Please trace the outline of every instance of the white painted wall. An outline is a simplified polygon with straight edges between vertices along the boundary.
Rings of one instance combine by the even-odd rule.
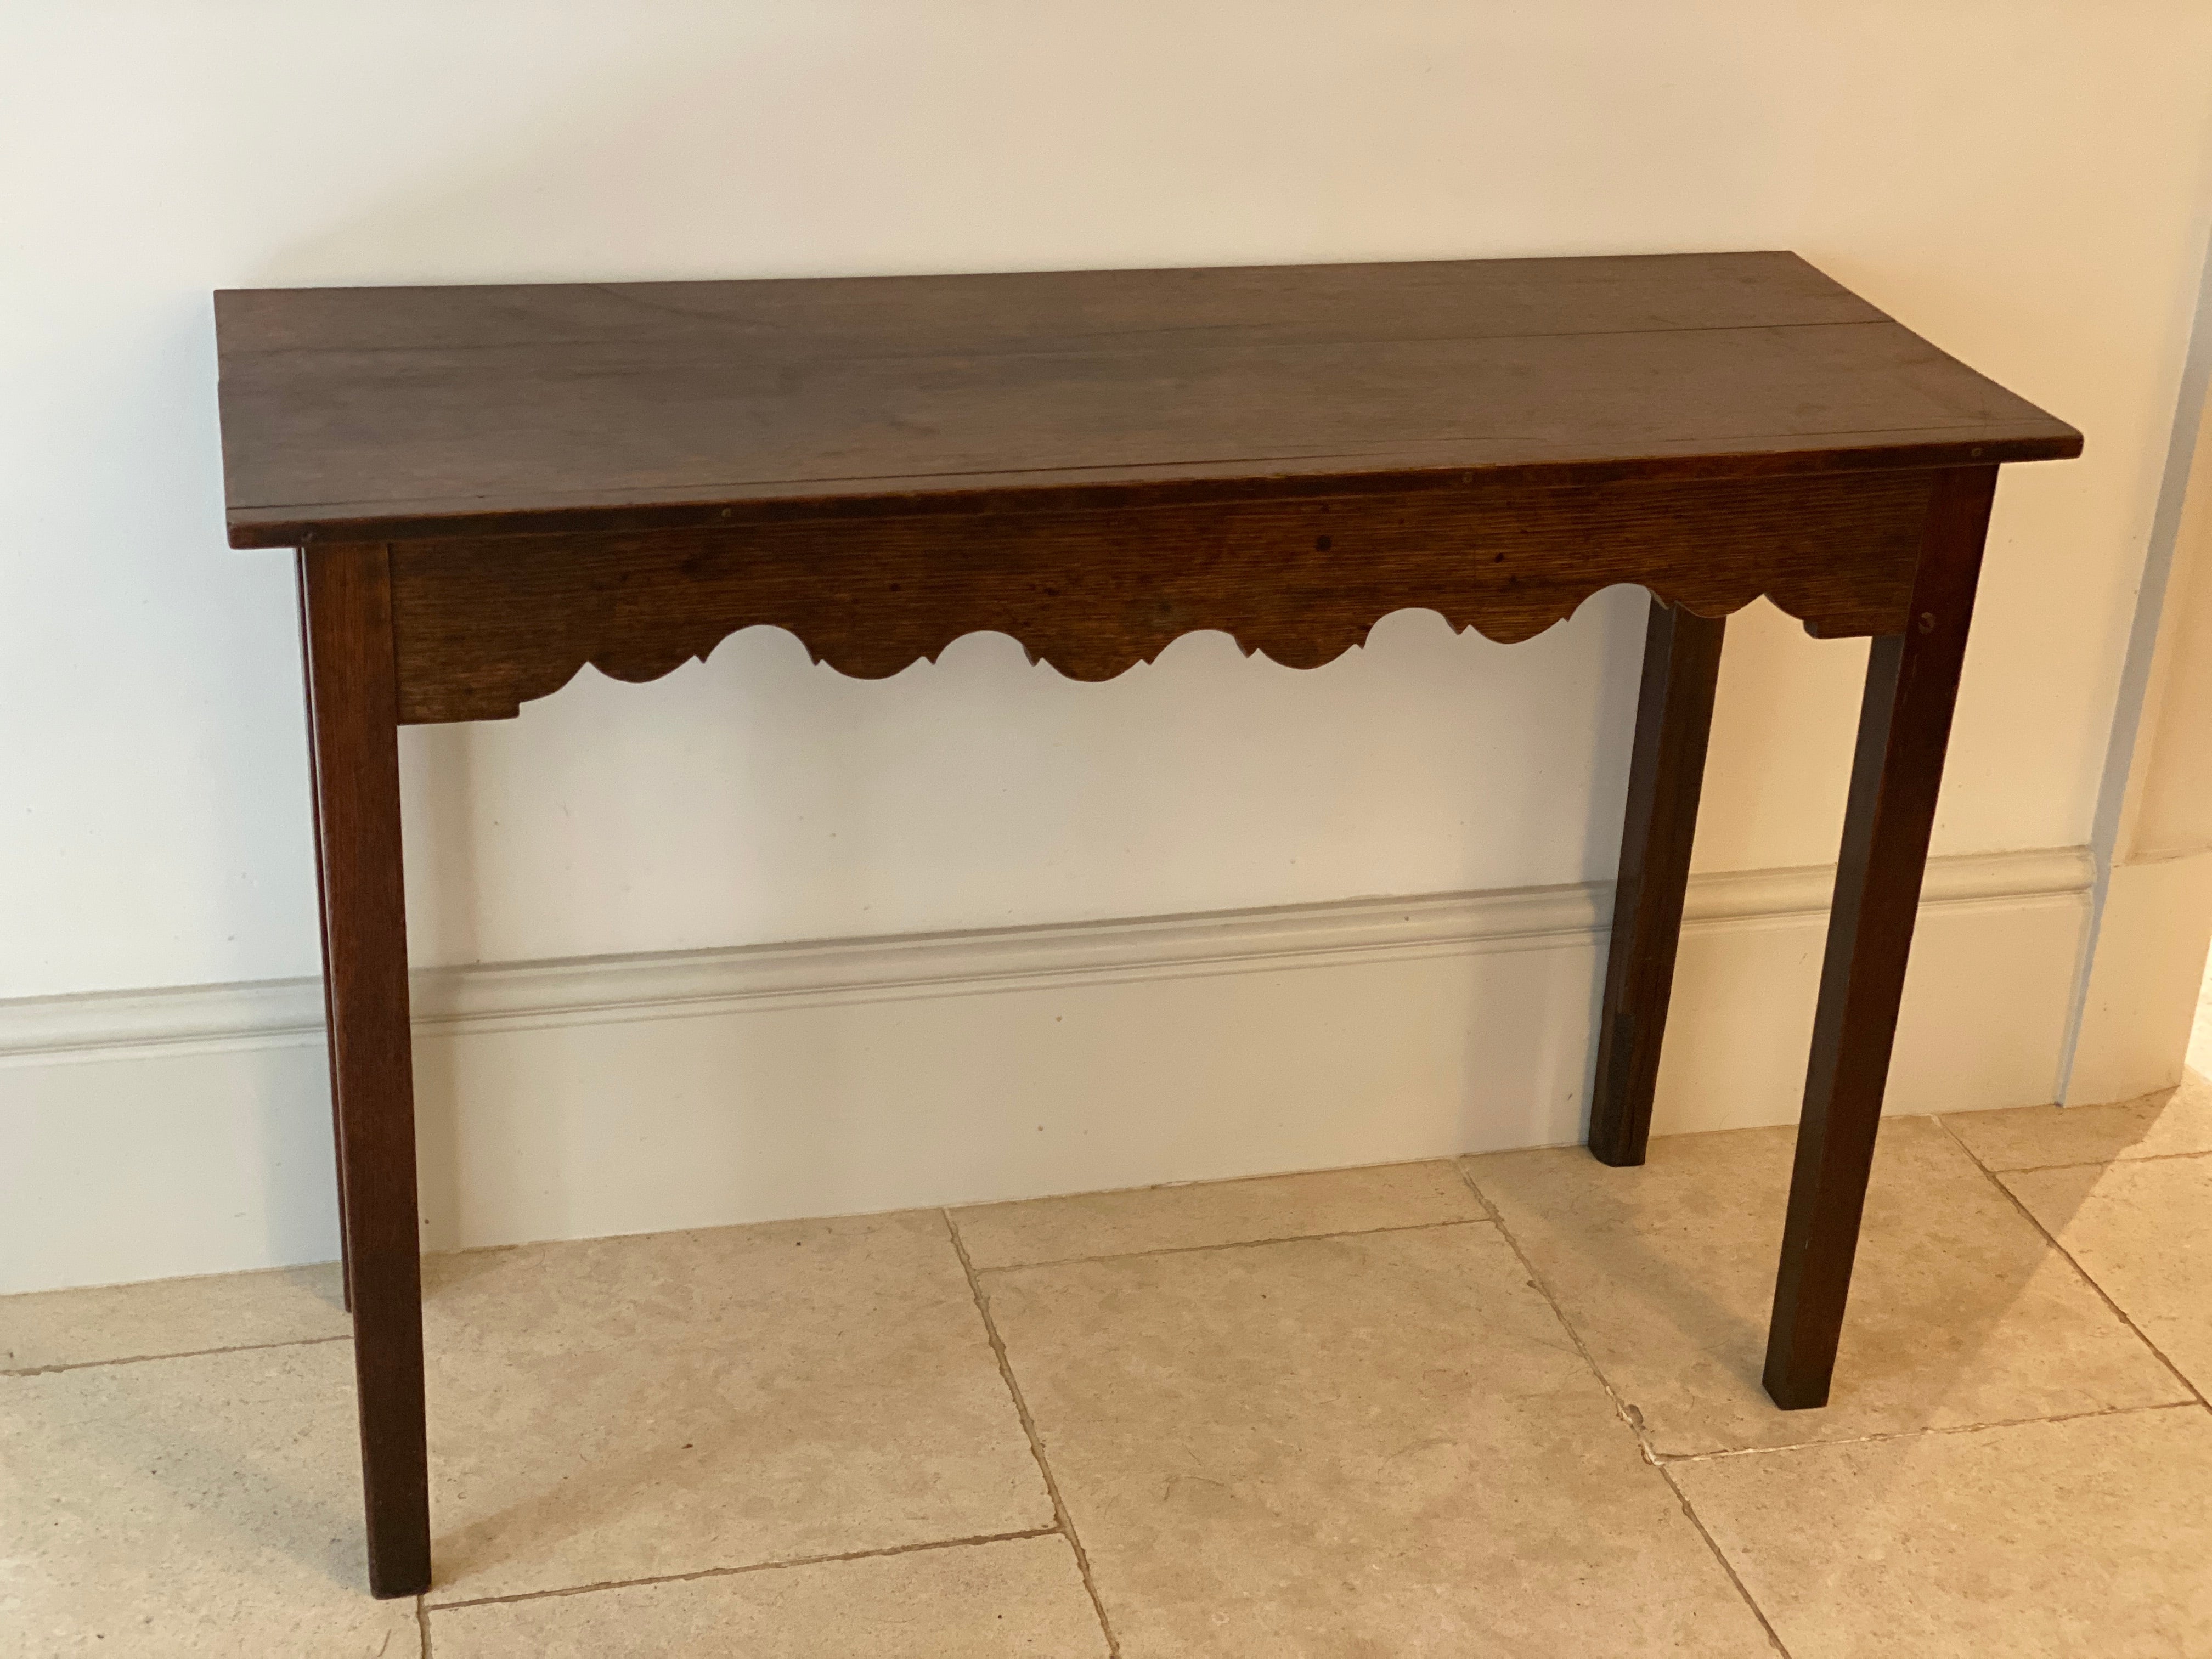
[[[2212,271],[2208,271],[2118,710],[2093,848],[2097,866],[2089,969],[2080,988],[2078,1026],[2062,1075],[2061,1098],[2069,1104],[2131,1098],[2180,1083],[2188,1058],[2212,939]]]
[[[2086,429],[2088,456],[2007,476],[1936,837],[1939,853],[2073,847],[2087,840],[2212,201],[2212,10],[2198,0],[1629,3],[1629,0],[914,3],[224,3],[12,1],[0,33],[0,997],[293,976],[314,971],[313,886],[288,558],[222,548],[207,290],[258,284],[743,276],[1792,246],[1962,357]],[[1617,592],[1537,642],[1506,649],[1407,614],[1346,661],[1300,676],[1197,636],[1108,687],[1074,686],[987,635],[884,684],[846,683],[766,631],[641,690],[586,679],[506,726],[409,732],[410,924],[420,963],[680,948],[1581,881],[1610,873],[1642,601]],[[1862,647],[1818,646],[1763,608],[1733,628],[1698,860],[1709,871],[1815,864],[1832,858]],[[27,1146],[56,1097],[0,1074],[0,1130]],[[1529,1031],[1522,1069],[1553,1067],[1585,1032]],[[2078,945],[2053,935],[2043,968],[2064,977]]]

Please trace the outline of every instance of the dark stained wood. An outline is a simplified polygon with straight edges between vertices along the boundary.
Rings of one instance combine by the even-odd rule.
[[[1829,1395],[1957,689],[1964,657],[1996,474],[1994,466],[1940,474],[1905,630],[1875,640],[1871,647],[1763,1379],[1771,1399],[1788,1410],[1824,1406]]]
[[[216,296],[230,534],[236,546],[526,532],[641,530],[808,515],[1132,506],[1451,487],[1473,471],[1534,485],[1668,476],[1717,477],[2047,458],[2076,453],[2078,434],[1953,360],[1787,252],[695,283],[234,291]]]
[[[1725,615],[1764,594],[1823,636],[1875,635],[1771,1334],[1766,1385],[1790,1407],[1826,1399],[1996,464],[2078,453],[2080,434],[1931,347],[1790,253],[702,283],[262,291],[217,295],[228,523],[234,545],[300,545],[336,1126],[360,1397],[372,1589],[404,1595],[430,1579],[397,725],[508,716],[591,664],[621,680],[656,678],[752,624],[783,626],[846,673],[888,676],[976,629],[1005,631],[1074,678],[1105,679],[1201,628],[1297,667],[1329,661],[1392,610],[1424,605],[1500,641],[1532,636],[1610,584],[1640,583],[1658,600],[1649,642],[1590,1139],[1608,1162],[1643,1158]]]
[[[416,1159],[397,750],[397,684],[392,643],[388,551],[381,544],[333,544],[302,553],[327,993],[362,1438],[370,1589],[380,1597],[415,1595],[428,1588],[430,1573]]]
[[[1702,614],[1726,614],[1763,593],[1826,636],[1876,633],[1901,627],[1932,473],[1618,484],[1539,492],[1488,484],[1400,499],[1360,497],[1169,508],[793,523],[722,531],[469,539],[395,544],[393,569],[403,720],[497,719],[564,684],[587,660],[619,680],[648,681],[707,653],[737,629],[764,623],[791,629],[818,659],[860,678],[890,675],[973,630],[1000,630],[1078,680],[1108,679],[1193,629],[1218,629],[1287,666],[1316,667],[1362,641],[1375,622],[1393,610],[1423,605],[1498,640],[1522,640],[1554,623],[1601,587],[1632,580]]]
[[[335,1036],[337,1025],[327,968],[333,956],[329,932],[330,906],[323,871],[319,744],[317,738],[307,606],[307,578],[305,553],[295,556],[297,596],[310,778],[313,830],[316,849],[319,932],[326,970],[322,982],[326,1030],[331,1036],[326,1044],[337,1202],[340,1222],[342,1301],[348,1312],[353,1309],[350,1249],[347,1226],[342,1126],[339,1112],[339,1085]]]
[[[1607,962],[1588,1146],[1595,1157],[1611,1166],[1634,1166],[1644,1163],[1726,623],[1654,600],[1649,621]]]

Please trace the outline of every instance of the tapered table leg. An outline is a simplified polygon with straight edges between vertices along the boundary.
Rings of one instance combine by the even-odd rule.
[[[417,1208],[397,744],[397,696],[387,549],[380,544],[318,545],[301,553],[313,735],[326,986],[348,1276],[353,1314],[370,1588],[377,1596],[411,1595],[428,1589],[430,1577]]]
[[[301,558],[298,569],[298,597],[304,684],[307,702],[308,755],[318,880],[319,932],[326,969],[331,954],[327,927],[329,907],[322,876],[320,785],[318,776],[312,666],[308,642],[307,588],[305,562]],[[349,1313],[353,1306],[349,1250],[347,1232],[343,1164],[338,1151],[343,1143],[338,1109],[339,1095],[335,1044],[326,1042],[336,1189],[340,1226],[342,1304]],[[323,982],[326,1034],[331,1030],[333,1011],[327,971]]]
[[[1726,619],[1708,618],[1653,600],[1650,607],[1607,962],[1589,1142],[1593,1155],[1608,1165],[1628,1166],[1644,1164],[1675,959]]]
[[[1993,466],[1940,472],[1923,538],[1906,632],[1872,641],[1763,1378],[1771,1398],[1788,1410],[1826,1404],[1842,1325],[1996,476]]]

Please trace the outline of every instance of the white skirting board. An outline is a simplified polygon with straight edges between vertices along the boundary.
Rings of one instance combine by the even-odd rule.
[[[415,977],[417,1103],[426,1247],[441,1249],[1004,1199],[1575,1142],[1586,1115],[1610,888],[1596,884],[961,933],[425,970]],[[302,980],[0,1001],[0,1292],[328,1260],[337,1246],[319,982]],[[1930,864],[1890,1090],[1891,1110],[1969,1109],[2049,1102],[2085,933],[2092,866],[2083,848],[1942,858]],[[1703,876],[1692,880],[1656,1120],[1660,1133],[1789,1122],[1796,1115],[1833,871],[1817,867]]]

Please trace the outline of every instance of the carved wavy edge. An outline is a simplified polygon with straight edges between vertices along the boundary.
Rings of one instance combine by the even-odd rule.
[[[730,637],[755,627],[775,628],[796,638],[812,662],[857,680],[885,680],[921,662],[935,663],[955,642],[975,635],[1000,634],[1020,644],[1031,665],[1043,664],[1079,684],[1104,684],[1158,658],[1176,640],[1194,633],[1225,633],[1245,655],[1302,672],[1324,667],[1365,644],[1380,622],[1404,611],[1431,611],[1459,635],[1472,633],[1500,645],[1521,644],[1569,620],[1595,597],[1619,587],[1639,588],[1662,602],[1711,619],[1731,615],[1763,598],[1802,623],[1815,638],[1858,637],[1885,630],[1829,611],[1791,592],[1795,585],[1754,579],[1735,584],[1705,580],[1656,587],[1648,583],[1617,581],[1590,587],[1531,626],[1523,625],[1526,612],[1504,622],[1489,605],[1401,605],[1358,623],[1318,630],[1308,621],[1176,619],[1133,645],[1125,636],[1103,649],[1081,637],[1090,630],[1082,617],[1071,613],[1063,631],[1024,623],[981,622],[930,630],[932,644],[877,639],[823,646],[809,638],[810,624],[785,614],[709,626],[690,639],[647,649],[608,644],[583,652],[556,679],[549,670],[510,688],[515,708],[565,690],[587,665],[623,684],[649,684],[708,657]]]
[[[617,538],[556,538],[519,547],[496,538],[410,550],[398,605],[404,684],[411,653],[424,678],[404,718],[428,721],[501,717],[562,689],[586,665],[625,684],[658,680],[753,625],[787,630],[815,661],[853,679],[884,679],[942,654],[969,633],[1000,632],[1066,678],[1090,684],[1114,680],[1193,631],[1226,633],[1245,654],[1302,671],[1335,662],[1398,609],[1431,609],[1454,630],[1511,645],[1545,633],[1611,586],[1632,586],[1705,617],[1723,617],[1764,597],[1820,638],[1887,634],[1902,629],[1930,480],[1914,475],[1849,485],[1790,480],[1763,489],[1628,486],[1530,505],[1508,499],[1289,502],[1211,512],[873,526],[848,534],[803,526],[758,532]]]

